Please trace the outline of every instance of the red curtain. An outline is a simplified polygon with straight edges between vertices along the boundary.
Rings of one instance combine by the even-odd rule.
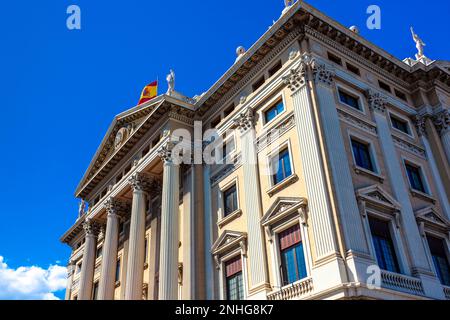
[[[281,250],[283,250],[297,244],[301,242],[301,236],[300,225],[296,225],[284,231],[279,234],[279,238]]]
[[[234,258],[229,261],[225,263],[226,275],[226,277],[229,277],[234,275],[242,271],[242,265],[241,256],[237,256],[239,257]]]

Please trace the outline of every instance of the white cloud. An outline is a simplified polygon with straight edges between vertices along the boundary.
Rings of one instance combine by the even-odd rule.
[[[56,265],[51,265],[47,270],[37,266],[25,267],[20,267],[16,269],[11,269],[4,261],[4,257],[0,256],[0,300],[58,300],[54,293],[65,289],[66,285],[66,278],[67,272],[66,268]]]

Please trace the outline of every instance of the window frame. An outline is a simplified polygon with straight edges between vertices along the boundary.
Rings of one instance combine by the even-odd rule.
[[[289,178],[296,176],[296,172],[295,167],[292,151],[291,142],[290,140],[286,140],[286,141],[282,143],[273,150],[272,150],[268,154],[266,158],[267,159],[268,171],[270,174],[268,174],[269,184],[269,189],[271,189],[279,185],[282,185],[284,182],[289,180]],[[274,182],[272,171],[272,160],[278,153],[278,155],[285,151],[286,148],[287,150],[289,155],[289,159],[291,168],[291,175],[290,175],[286,177],[282,180],[277,183]]]
[[[402,156],[402,159],[404,171],[411,192],[420,194],[429,198],[433,197],[431,190],[430,184],[424,169],[424,166],[414,161],[409,158]],[[413,187],[410,180],[407,168],[407,165],[414,167],[415,167],[419,170],[421,181],[425,190],[426,191],[422,191],[414,188]]]
[[[425,231],[425,235],[424,240],[427,245],[426,247],[427,249],[427,254],[429,254],[430,259],[433,270],[433,271],[440,282],[442,286],[450,287],[450,282],[446,284],[442,282],[438,275],[433,259],[433,256],[431,252],[431,248],[429,242],[429,237],[434,238],[437,240],[441,241],[445,252],[444,252],[447,263],[450,269],[450,245],[447,237],[440,235],[442,234],[437,234],[427,231]]]
[[[285,96],[284,92],[280,92],[274,96],[264,104],[262,108],[260,108],[259,115],[260,119],[262,119],[262,128],[264,129],[268,127],[271,124],[278,119],[287,112],[287,108]],[[278,102],[282,102],[284,107],[282,111],[275,116],[274,118],[269,121],[266,121],[266,117],[265,115],[268,110],[276,106]]]
[[[234,177],[234,178],[227,182],[218,186],[217,202],[218,204],[218,218],[217,225],[221,228],[226,224],[239,217],[242,213],[240,202],[240,190],[239,181],[238,177]],[[236,190],[237,210],[226,215],[225,214],[225,201],[224,194],[227,190],[236,185]]]
[[[227,289],[226,284],[227,286],[226,267],[226,263],[240,255],[241,256],[242,270],[242,274],[244,301],[248,295],[248,289],[247,285],[248,281],[248,275],[246,267],[246,252],[243,252],[242,248],[239,247],[227,254],[220,257],[220,275],[219,280],[220,284],[220,300],[227,301]]]
[[[339,104],[345,106],[347,110],[348,108],[352,110],[360,113],[364,115],[366,115],[366,111],[365,98],[360,92],[354,89],[339,83],[336,83],[336,90],[337,100]],[[360,109],[357,109],[341,100],[340,93],[339,95],[339,90],[340,90],[347,94],[358,98]]]
[[[388,112],[389,117],[389,122],[391,129],[395,132],[397,132],[403,135],[405,135],[409,137],[414,139],[415,137],[414,131],[412,130],[412,126],[410,120],[407,118],[397,113],[390,110]],[[394,127],[392,120],[392,118],[396,118],[401,121],[405,121],[407,125],[408,131],[408,133],[402,131]]]
[[[356,169],[375,176],[379,179],[381,178],[381,171],[378,160],[376,155],[376,151],[374,146],[374,142],[370,139],[359,134],[353,131],[349,130],[348,133],[348,139],[354,167]],[[369,153],[374,171],[371,171],[363,167],[358,166],[356,160],[353,150],[353,140],[363,144],[367,145],[369,149]]]

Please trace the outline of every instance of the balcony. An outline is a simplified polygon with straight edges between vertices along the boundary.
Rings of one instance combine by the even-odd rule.
[[[382,287],[411,294],[423,296],[425,295],[422,283],[419,279],[396,273],[389,272],[382,269],[381,273],[382,283]]]
[[[267,297],[268,300],[288,300],[299,299],[313,292],[313,283],[312,278],[306,278],[308,279],[301,280],[283,288],[276,292],[269,294]]]
[[[443,286],[443,289],[445,297],[448,300],[450,300],[450,287],[446,286]]]

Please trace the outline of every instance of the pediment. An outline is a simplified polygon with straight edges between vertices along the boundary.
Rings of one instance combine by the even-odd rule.
[[[245,242],[247,237],[247,233],[235,231],[225,230],[212,246],[211,250],[214,255],[215,255],[219,254],[236,247],[240,246],[243,241]]]
[[[264,226],[272,224],[299,210],[302,207],[307,207],[307,202],[306,198],[301,198],[297,197],[293,198],[283,197],[278,197],[275,201],[267,211],[261,220],[261,224]]]
[[[436,227],[440,229],[445,229],[446,231],[450,230],[450,221],[436,211],[434,208],[430,207],[426,207],[426,208],[416,211],[415,214],[416,220],[419,222],[424,222],[424,223],[429,225],[430,226]]]
[[[359,189],[356,193],[358,199],[365,201],[367,205],[379,208],[389,209],[395,211],[400,210],[401,206],[392,196],[378,185],[374,185],[365,188]]]

